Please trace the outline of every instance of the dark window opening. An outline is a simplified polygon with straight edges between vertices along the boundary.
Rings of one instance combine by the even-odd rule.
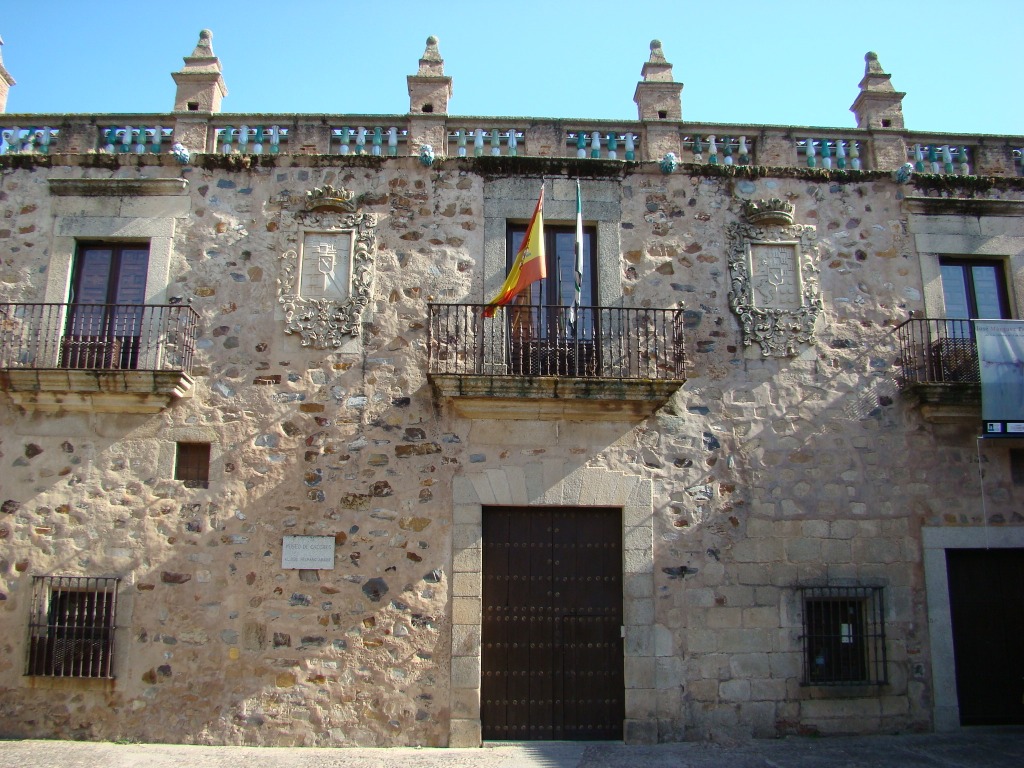
[[[884,611],[881,587],[815,587],[801,589],[803,613],[803,646],[804,666],[803,685],[883,684],[887,682],[887,671],[884,626]]]
[[[972,319],[1009,319],[1009,298],[1006,283],[1004,263],[1000,261],[964,258],[941,258],[940,269],[945,308],[945,321],[937,323],[937,337],[932,345],[931,356],[936,380],[948,382],[977,382],[980,376]]]
[[[112,678],[117,587],[120,579],[83,577],[38,577],[33,577],[32,611],[29,628],[29,643],[26,675],[91,678]]]
[[[1009,449],[1010,470],[1011,478],[1013,485],[1018,486],[1024,485],[1024,449]]]
[[[882,119],[881,122],[881,127],[886,128],[892,127],[891,126],[891,120],[889,119]]]
[[[659,119],[667,119],[667,111],[665,110],[660,110],[659,109],[658,114]]]
[[[175,468],[175,479],[184,481],[186,487],[199,488],[207,488],[209,483],[209,473],[211,445],[207,443],[198,443],[178,442],[177,446]]]
[[[584,226],[582,246],[582,275],[578,308],[576,304],[576,231],[574,226],[545,226],[546,279],[534,283],[517,297],[506,313],[509,324],[510,353],[513,371],[528,375],[594,376],[599,366],[597,355],[599,347],[599,310],[595,308],[597,293],[596,228]],[[507,260],[506,269],[510,268],[525,236],[526,225],[508,225],[506,248]]]
[[[191,102],[187,102],[187,111],[199,111],[199,102],[189,101]]]
[[[1002,261],[958,258],[942,258],[940,264],[942,285],[945,302],[945,317],[963,319],[1005,319],[1010,317],[1004,265]]]
[[[72,271],[70,304],[61,352],[62,366],[66,368],[87,369],[135,369],[138,364],[144,315],[144,307],[149,251],[147,244],[83,244],[78,245]]]
[[[424,104],[422,108],[422,112],[425,113],[433,113],[434,109],[432,104]]]

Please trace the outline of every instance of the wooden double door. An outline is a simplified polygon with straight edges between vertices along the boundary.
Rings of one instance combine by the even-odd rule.
[[[965,549],[947,551],[947,566],[958,700],[962,725],[1024,725],[1024,549]]]
[[[622,621],[622,510],[613,508],[546,508],[493,507],[483,510],[482,654],[481,713],[483,739],[493,740],[619,740],[623,738],[624,692]]]

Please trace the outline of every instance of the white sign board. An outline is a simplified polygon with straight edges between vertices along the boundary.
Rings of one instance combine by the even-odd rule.
[[[325,569],[329,570],[334,568],[335,542],[334,536],[284,536],[282,550],[282,569]]]
[[[1020,437],[1024,432],[1024,322],[1000,320],[974,320],[973,324],[978,354],[982,395],[983,436],[988,437]]]

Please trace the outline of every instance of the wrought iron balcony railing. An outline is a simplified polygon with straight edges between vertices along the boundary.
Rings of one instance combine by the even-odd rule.
[[[498,308],[492,318],[484,317],[485,304],[429,304],[428,342],[429,374],[464,376],[539,377],[682,382],[685,378],[685,358],[682,310],[609,307],[579,307],[513,305]]]
[[[188,305],[120,305],[28,303],[0,304],[0,370],[34,369],[39,370],[69,369],[104,370],[172,371],[190,375],[198,325],[198,314]]]
[[[972,319],[930,318],[911,318],[896,328],[896,333],[899,343],[900,355],[899,364],[901,368],[900,383],[903,388],[919,385],[942,384],[978,384],[981,380]]]

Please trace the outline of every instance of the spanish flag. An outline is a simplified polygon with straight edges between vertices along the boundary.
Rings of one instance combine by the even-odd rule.
[[[544,241],[543,210],[544,190],[542,186],[536,207],[527,229],[521,246],[513,262],[505,281],[494,298],[488,303],[483,312],[484,317],[493,317],[497,307],[509,304],[521,291],[534,282],[546,278],[546,261]]]

